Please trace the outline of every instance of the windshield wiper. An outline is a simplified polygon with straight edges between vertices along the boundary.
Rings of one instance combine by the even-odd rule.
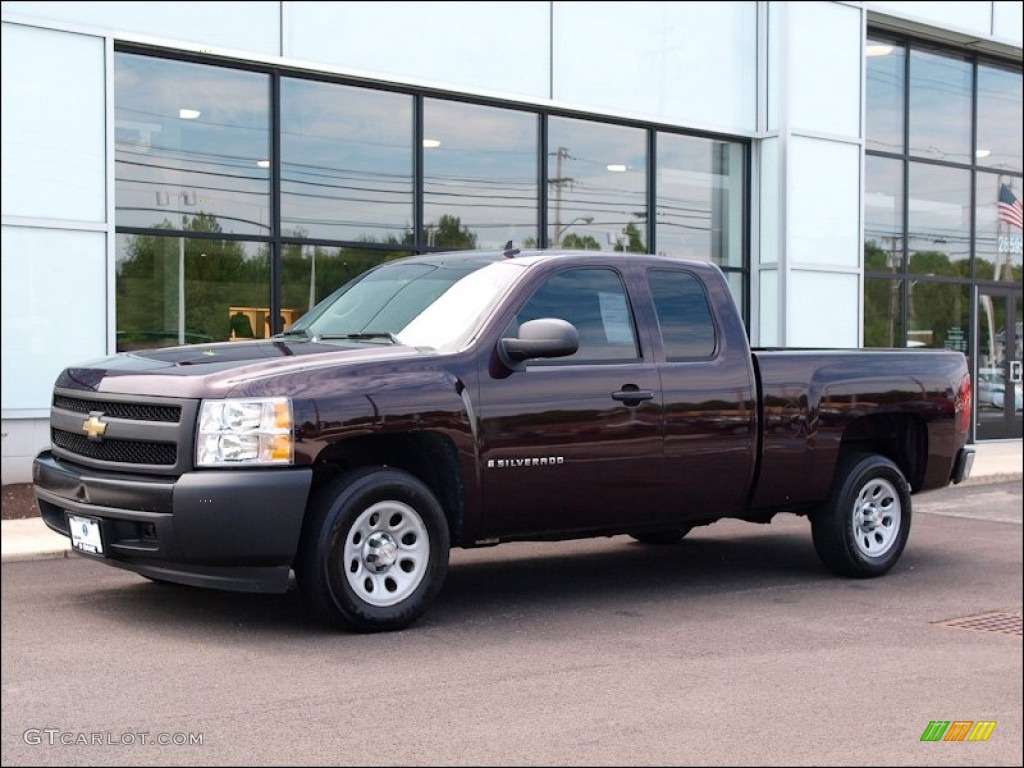
[[[318,334],[313,337],[312,341],[331,340],[344,340],[369,341],[384,340],[392,344],[401,344],[400,340],[390,332],[380,331],[382,332],[369,332],[338,334]]]
[[[306,329],[290,329],[276,335],[276,337],[301,336],[305,338],[310,338],[310,332]]]

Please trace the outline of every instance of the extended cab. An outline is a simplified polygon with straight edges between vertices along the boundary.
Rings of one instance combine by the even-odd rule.
[[[451,547],[626,534],[650,544],[678,541],[692,529],[728,517],[764,523],[780,512],[809,516],[815,548],[827,568],[853,578],[882,575],[897,562],[908,539],[912,494],[960,482],[970,472],[971,385],[963,353],[937,350],[752,351],[723,273],[712,264],[645,255],[510,250],[433,254],[384,263],[342,287],[279,336],[264,340],[133,351],[64,370],[56,382],[51,409],[51,448],[34,459],[34,486],[44,521],[85,556],[156,580],[242,591],[286,591],[292,573],[314,613],[333,624],[364,631],[399,629],[421,616],[442,588]]]

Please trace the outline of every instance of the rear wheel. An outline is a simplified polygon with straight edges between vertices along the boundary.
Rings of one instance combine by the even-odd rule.
[[[329,624],[365,632],[397,630],[407,626],[424,613],[439,593],[446,575],[449,555],[449,532],[443,510],[430,490],[417,478],[399,469],[363,469],[341,476],[316,495],[308,508],[295,569],[298,586],[315,615]]]
[[[652,531],[634,532],[629,534],[632,538],[641,543],[645,544],[664,545],[678,543],[692,530],[692,526],[683,526],[681,527]]]
[[[911,524],[911,499],[909,485],[898,467],[887,458],[872,454],[854,454],[845,458],[839,465],[830,498],[825,505],[811,516],[812,536],[817,553],[824,564],[839,575],[857,577],[873,577],[882,575],[894,566],[905,548]]]

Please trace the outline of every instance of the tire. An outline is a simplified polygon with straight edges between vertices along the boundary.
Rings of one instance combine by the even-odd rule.
[[[407,472],[386,468],[361,469],[340,476],[315,496],[308,507],[295,566],[296,580],[306,603],[317,618],[331,626],[362,632],[394,631],[408,626],[427,610],[443,587],[448,565],[450,540],[447,522],[442,508],[428,487]]]
[[[635,532],[628,534],[634,539],[640,543],[654,545],[666,545],[678,543],[692,530],[692,526],[683,526],[676,528],[651,531]]]
[[[880,577],[891,569],[899,559],[907,543],[911,524],[912,505],[909,486],[900,469],[890,460],[875,454],[853,454],[842,460],[838,468],[829,501],[811,516],[812,536],[818,556],[828,568],[840,575],[858,578]]]

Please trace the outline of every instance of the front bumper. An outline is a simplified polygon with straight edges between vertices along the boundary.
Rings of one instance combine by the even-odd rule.
[[[45,525],[58,533],[70,537],[66,513],[98,519],[104,555],[80,555],[158,579],[205,587],[252,592],[285,592],[298,543],[313,471],[307,468],[190,471],[176,478],[128,475],[90,469],[58,459],[46,450],[33,463],[34,490]]]

